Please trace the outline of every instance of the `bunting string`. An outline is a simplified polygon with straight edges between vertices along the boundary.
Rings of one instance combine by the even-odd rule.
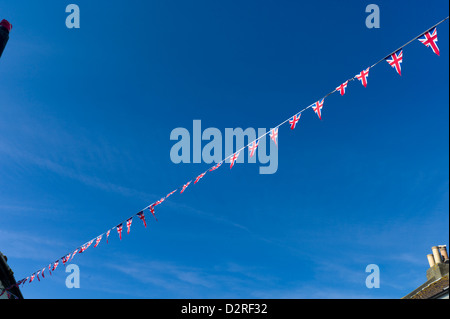
[[[248,148],[250,158],[254,155],[255,151],[258,146],[259,140],[269,134],[271,140],[278,146],[278,128],[289,122],[290,130],[294,130],[301,117],[302,113],[311,108],[321,120],[322,116],[322,111],[325,99],[333,93],[338,92],[343,96],[346,92],[349,83],[355,80],[360,81],[363,86],[367,87],[368,83],[369,71],[384,60],[401,76],[401,64],[403,60],[403,48],[416,40],[432,50],[438,57],[440,53],[437,43],[437,26],[450,18],[448,16],[417,36],[413,38],[372,65],[344,82],[317,101],[305,107],[268,131],[226,157],[196,177],[178,187],[159,200],[147,206],[118,224],[78,247],[72,252],[67,254],[45,267],[20,280],[9,287],[0,290],[0,296],[6,293],[9,298],[18,298],[8,290],[25,284],[33,282],[35,278],[39,281],[45,277],[44,271],[48,268],[47,272],[50,276],[54,270],[55,272],[60,260],[64,265],[73,259],[76,254],[85,252],[95,241],[94,248],[98,246],[105,234],[107,244],[111,230],[117,231],[120,241],[122,237],[123,224],[127,226],[127,233],[129,235],[133,218],[137,216],[142,222],[145,228],[147,227],[147,222],[145,218],[145,211],[147,210],[152,214],[156,221],[155,208],[179,190],[181,195],[193,181],[195,186],[208,172],[212,172],[220,167],[224,163],[229,159],[230,165],[230,169],[232,169],[239,155],[244,149]]]

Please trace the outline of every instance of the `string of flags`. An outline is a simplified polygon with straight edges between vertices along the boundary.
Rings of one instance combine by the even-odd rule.
[[[368,83],[369,71],[376,65],[384,60],[401,76],[401,65],[403,61],[403,48],[415,40],[419,41],[424,45],[432,50],[436,55],[440,56],[440,51],[437,45],[438,40],[437,35],[437,26],[450,18],[447,17],[416,37],[412,39],[401,47],[388,55],[371,66],[363,70],[350,79],[348,79],[322,98],[297,113],[229,156],[196,177],[193,184],[197,184],[207,173],[216,170],[228,159],[230,163],[230,169],[232,169],[242,149],[249,148],[249,157],[253,157],[257,148],[260,139],[269,133],[270,139],[278,146],[277,142],[278,136],[278,128],[282,125],[288,122],[291,130],[295,129],[300,119],[303,112],[311,107],[321,121],[324,102],[325,98],[334,93],[339,92],[341,96],[345,95],[349,82],[356,79],[360,81],[363,86],[367,87]],[[133,218],[137,216],[142,222],[145,228],[148,226],[145,218],[145,211],[150,212],[157,222],[155,208],[180,189],[180,194],[184,193],[193,180],[190,180],[182,186],[177,188],[159,200],[151,204],[122,222],[99,235],[52,263],[45,267],[18,281],[14,284],[0,291],[0,296],[6,293],[8,298],[18,298],[8,290],[32,282],[36,279],[39,281],[48,273],[50,275],[55,271],[61,261],[64,266],[78,254],[86,251],[95,241],[94,248],[98,246],[105,234],[107,245],[111,230],[117,231],[120,241],[122,238],[123,225],[125,224],[128,235],[130,232]]]

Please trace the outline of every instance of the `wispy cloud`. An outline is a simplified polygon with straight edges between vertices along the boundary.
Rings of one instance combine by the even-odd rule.
[[[149,194],[141,191],[104,181],[94,176],[89,175],[70,167],[59,164],[49,159],[24,151],[0,141],[0,152],[9,156],[17,161],[24,161],[61,176],[75,180],[84,184],[104,191],[117,193],[124,196],[147,200],[150,198],[157,198],[157,196],[153,194]]]

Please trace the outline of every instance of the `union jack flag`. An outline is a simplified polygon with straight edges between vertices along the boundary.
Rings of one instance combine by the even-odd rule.
[[[249,147],[250,157],[254,157],[253,156],[258,146],[259,142],[260,141],[253,141],[251,145]]]
[[[203,173],[198,176],[197,177],[194,182],[195,185],[206,173],[205,171],[204,173]]]
[[[137,214],[138,216],[142,221],[145,227],[147,226],[146,223],[145,216],[143,211],[141,211]]]
[[[178,190],[176,189],[174,190],[167,195],[166,194],[166,199]]]
[[[150,205],[149,208],[150,211],[154,217],[156,221],[158,221],[155,215],[154,206],[152,205]]]
[[[356,74],[356,78],[361,81],[362,84],[365,88],[367,85],[367,80],[369,72],[370,67],[365,70],[361,71],[357,76]]]
[[[318,115],[318,116],[321,121],[321,111],[323,107],[324,99],[321,100],[316,102],[314,106],[313,107],[314,112]]]
[[[238,157],[240,152],[236,152],[238,153],[234,153],[232,157],[230,159],[230,170],[234,165],[234,164]]]
[[[40,271],[41,270],[37,271],[36,276],[36,277],[38,280],[39,282],[40,280],[39,275]]]
[[[279,128],[275,128],[271,130],[270,133],[270,138],[272,139],[276,146],[277,146],[278,129]]]
[[[41,271],[42,277],[45,278],[44,274],[45,266]],[[70,254],[69,255],[70,257]]]
[[[32,274],[30,278],[29,284],[30,283],[34,280],[35,276],[35,274]],[[8,294],[8,291],[7,292]]]
[[[301,113],[296,114],[298,115],[294,115],[290,120],[289,118],[289,123],[291,126],[291,130],[295,129],[297,123],[300,119],[301,115]]]
[[[63,263],[64,266],[67,261],[68,263],[71,254],[69,254],[61,258],[61,260]],[[43,272],[42,270],[42,274],[43,276]]]
[[[104,234],[99,235],[96,239],[96,242],[94,246],[94,248],[97,247],[100,242],[102,238],[102,235]]]
[[[127,219],[126,223],[127,227],[127,234],[129,234],[132,221],[132,216],[131,218]]]
[[[56,269],[59,263],[59,260],[58,260],[54,262],[52,270],[53,271]]]
[[[116,228],[119,235],[121,241],[122,235],[122,230],[123,228],[122,223],[118,225],[117,224]]]
[[[440,56],[440,52],[438,47],[437,44],[438,39],[437,38],[437,29],[436,27],[432,29],[423,34],[423,38],[419,38],[418,40],[426,46],[431,48],[433,52],[439,56]]]
[[[209,171],[213,171],[220,167],[222,165],[223,161],[220,162],[211,168]]]
[[[106,235],[107,245],[108,243],[108,238],[110,234],[110,231],[112,230],[108,230],[106,234]]]
[[[394,53],[388,58],[386,58],[387,63],[393,67],[398,73],[401,77],[401,64],[403,59],[403,55],[402,50],[401,50]]]
[[[156,202],[155,201],[154,206],[156,206],[162,203],[166,198],[167,197],[164,197],[162,198]]]
[[[92,240],[82,246],[79,252],[79,253],[83,253],[92,243],[94,239],[92,239]]]
[[[191,182],[190,180],[188,183],[187,183],[183,186],[181,191],[180,194],[184,192],[187,187],[188,187]]]
[[[348,83],[348,79],[347,81],[343,83],[338,87],[335,89],[338,90],[340,93],[342,97],[345,93],[345,89],[346,90]]]
[[[74,256],[75,256],[79,249],[77,248],[72,254],[72,256],[70,260],[72,260]],[[49,269],[50,271],[50,266]]]

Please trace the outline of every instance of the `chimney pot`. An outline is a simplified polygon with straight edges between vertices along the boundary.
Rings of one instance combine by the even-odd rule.
[[[430,267],[432,267],[436,264],[435,263],[434,259],[433,254],[428,254],[427,256]]]
[[[434,258],[435,264],[439,264],[443,262],[442,261],[438,246],[433,246],[432,249],[433,256]]]
[[[449,260],[448,253],[447,255],[446,245],[440,245],[439,248],[441,254],[444,260],[445,261]]]

